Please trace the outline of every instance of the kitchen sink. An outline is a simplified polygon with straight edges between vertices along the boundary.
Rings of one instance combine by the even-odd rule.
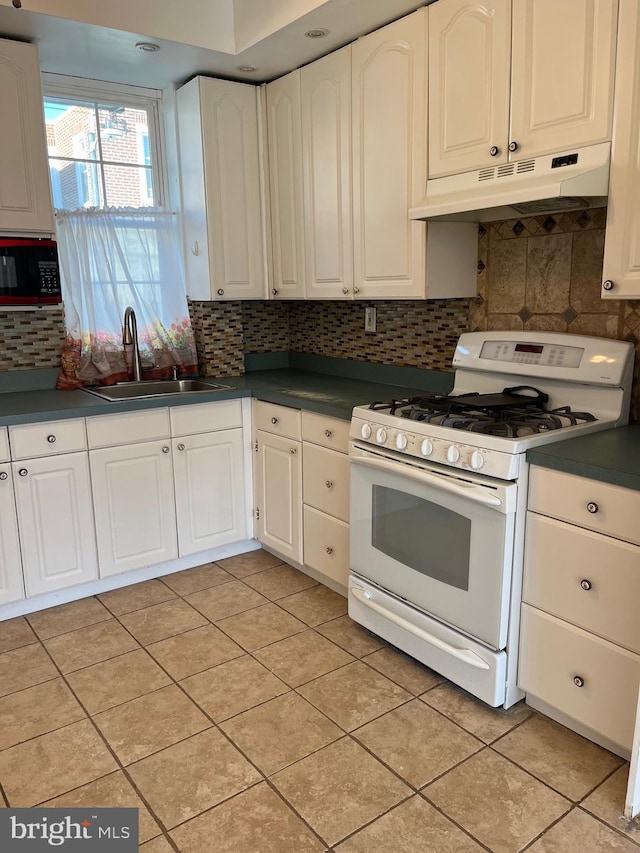
[[[187,393],[212,393],[233,389],[233,386],[224,385],[199,379],[177,379],[173,380],[157,380],[117,383],[110,386],[97,386],[81,389],[89,393],[109,401],[117,401],[143,399],[169,395],[181,395]]]

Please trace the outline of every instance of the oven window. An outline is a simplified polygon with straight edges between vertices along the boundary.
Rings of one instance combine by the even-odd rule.
[[[471,521],[466,517],[427,500],[385,486],[373,485],[372,504],[372,543],[373,547],[406,566],[426,576],[462,590],[468,590],[469,578]]]

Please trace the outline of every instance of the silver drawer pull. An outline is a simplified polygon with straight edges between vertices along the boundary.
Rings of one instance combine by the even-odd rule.
[[[271,422],[273,425],[277,424],[278,420],[278,418],[274,417],[271,418]]]
[[[0,472],[0,481],[4,481],[7,480],[8,476],[8,474],[7,473],[3,471],[4,472]]]
[[[28,474],[28,470],[25,468],[23,468],[18,470],[18,472],[21,477],[26,477]]]
[[[181,443],[177,445],[177,449],[180,451],[184,451],[185,449],[185,445],[182,443]]]
[[[325,483],[326,487],[330,490],[333,486],[333,482],[328,480]]]
[[[166,454],[170,452],[170,447],[165,445],[165,446],[162,447],[162,452]]]
[[[582,579],[580,583],[582,589],[586,591],[588,591],[592,589],[592,584],[589,580],[585,579]]]
[[[47,442],[52,444],[56,442],[56,436],[53,434],[51,434],[47,436]]]
[[[332,435],[332,431],[328,429],[327,428],[324,432],[325,436],[329,439]]]
[[[326,552],[328,555],[332,555],[334,549],[330,546],[326,548]]]
[[[290,448],[290,453],[292,454],[296,454],[297,452],[297,448]]]
[[[573,682],[576,687],[581,688],[583,687],[585,683],[583,678],[581,676],[577,675],[573,677]]]
[[[586,506],[587,510],[589,513],[594,514],[598,512],[599,511],[599,507],[597,503],[593,502],[588,502]]]

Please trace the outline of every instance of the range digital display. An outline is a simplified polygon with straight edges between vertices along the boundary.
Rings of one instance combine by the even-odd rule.
[[[518,343],[515,347],[515,352],[520,352],[537,354],[541,354],[544,348],[543,345],[525,344]]]

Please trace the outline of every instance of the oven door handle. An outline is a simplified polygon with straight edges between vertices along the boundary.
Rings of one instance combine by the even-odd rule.
[[[374,601],[369,593],[358,587],[352,586],[350,592],[356,600],[369,609],[381,614],[386,619],[394,623],[403,629],[432,646],[461,661],[466,664],[478,669],[489,670],[491,666],[472,650],[453,646],[389,610]]]
[[[369,454],[365,451],[357,450],[355,454],[349,456],[350,462],[356,464],[391,473],[437,488],[445,492],[450,493],[492,508],[501,508],[503,503],[500,497],[489,493],[487,488],[470,483],[464,486],[458,484],[449,478],[423,470],[417,468],[408,464],[394,462]]]

